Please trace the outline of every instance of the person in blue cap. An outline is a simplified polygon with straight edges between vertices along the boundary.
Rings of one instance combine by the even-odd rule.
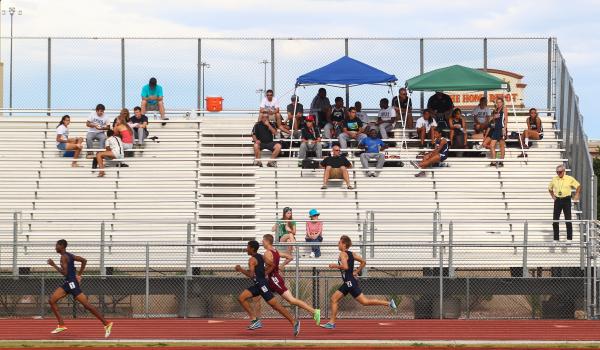
[[[321,243],[323,240],[322,232],[323,234],[323,223],[319,219],[320,214],[317,209],[312,208],[309,212],[310,221],[306,222],[306,236],[305,238],[306,242],[317,242]],[[311,246],[310,258],[317,258],[321,256],[320,244]]]

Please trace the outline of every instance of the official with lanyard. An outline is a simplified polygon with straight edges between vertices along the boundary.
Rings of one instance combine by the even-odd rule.
[[[580,196],[581,186],[577,180],[570,176],[565,174],[565,167],[562,165],[558,165],[556,169],[557,176],[554,176],[549,185],[548,190],[554,202],[553,221],[554,242],[559,242],[559,222],[561,211],[564,213],[565,220],[571,220],[571,209],[572,189],[576,190],[573,200],[578,201]],[[566,222],[567,234],[567,240],[571,241],[573,235],[571,222]]]

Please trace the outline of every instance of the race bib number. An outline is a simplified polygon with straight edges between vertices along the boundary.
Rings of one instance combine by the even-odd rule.
[[[76,286],[74,282],[69,282],[68,284],[69,288],[74,289],[76,288]]]
[[[272,277],[272,281],[275,285],[279,286],[279,281],[277,277]]]
[[[263,293],[267,293],[269,291],[267,287],[268,286],[262,286],[261,289]]]
[[[353,285],[351,281],[347,281],[345,282],[347,286],[347,287],[351,288]]]

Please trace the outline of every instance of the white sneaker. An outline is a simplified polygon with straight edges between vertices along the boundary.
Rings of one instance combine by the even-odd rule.
[[[309,258],[315,258],[315,253],[313,252],[311,252],[309,256],[311,257]]]

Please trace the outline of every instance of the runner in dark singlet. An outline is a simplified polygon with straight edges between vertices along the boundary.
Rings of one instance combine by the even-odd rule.
[[[387,301],[367,298],[362,292],[359,286],[356,276],[360,275],[361,271],[366,266],[366,261],[358,255],[348,250],[352,244],[351,240],[347,235],[342,235],[338,243],[338,248],[340,252],[337,264],[330,264],[329,267],[333,269],[337,269],[341,271],[343,283],[340,287],[331,297],[331,310],[332,314],[329,322],[320,326],[327,329],[335,329],[335,324],[337,316],[339,301],[348,294],[352,295],[359,303],[365,306],[388,306],[395,311],[397,309],[394,299]],[[356,260],[360,265],[355,271],[354,266]]]
[[[529,116],[526,121],[527,129],[522,133],[521,138],[521,142],[522,148],[527,149],[529,148],[529,140],[539,140],[543,139],[543,128],[541,120],[538,116],[537,110],[534,108],[529,109]],[[525,157],[527,156],[523,151],[519,157]]]
[[[241,293],[238,300],[251,319],[251,323],[248,329],[253,330],[263,327],[260,320],[256,316],[254,311],[249,302],[249,299],[260,295],[271,307],[287,319],[293,326],[293,332],[294,336],[298,336],[300,329],[300,321],[294,319],[292,315],[276,300],[268,287],[268,282],[265,270],[263,256],[258,253],[259,243],[254,240],[248,242],[246,251],[250,257],[248,263],[249,269],[245,270],[239,265],[235,265],[235,270],[243,274],[254,281],[253,285],[249,287]]]
[[[66,240],[62,239],[56,242],[55,251],[61,255],[60,266],[59,268],[51,258],[46,262],[62,275],[65,276],[65,281],[62,286],[56,289],[49,301],[50,306],[59,323],[56,329],[51,332],[53,334],[64,332],[67,328],[57,306],[58,301],[70,294],[90,312],[99,320],[103,323],[105,330],[105,338],[109,337],[113,323],[108,321],[99,313],[95,307],[90,304],[86,295],[81,291],[80,287],[81,277],[85,269],[87,261],[85,258],[66,252],[66,248],[68,244]],[[78,274],[75,266],[74,261],[80,262],[81,266]]]
[[[270,234],[263,235],[263,246],[265,250],[264,256],[265,266],[265,271],[268,277],[269,289],[273,292],[277,293],[290,304],[297,306],[309,312],[313,317],[317,325],[320,324],[320,309],[313,308],[303,301],[294,297],[291,292],[287,288],[284,279],[280,272],[280,258],[282,257],[286,259],[283,265],[284,266],[292,260],[292,256],[290,254],[280,252],[273,247],[274,236]],[[261,309],[257,309],[257,318],[259,315]]]
[[[411,163],[415,168],[420,169],[424,169],[443,162],[447,159],[449,152],[449,143],[447,139],[441,137],[441,133],[438,129],[434,129],[434,142],[435,146],[434,150],[425,154],[420,162],[411,161]],[[426,176],[426,172],[422,171],[414,175],[417,177],[421,177]]]

